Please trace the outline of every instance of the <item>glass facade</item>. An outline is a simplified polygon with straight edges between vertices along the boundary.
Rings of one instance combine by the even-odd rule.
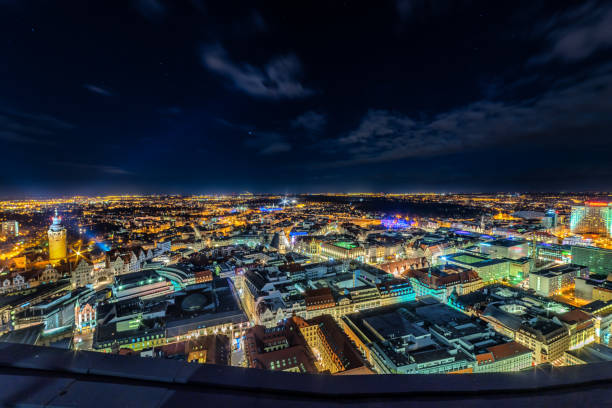
[[[594,247],[572,246],[572,263],[579,265],[587,266],[591,274],[607,274],[612,272],[612,250]]]
[[[572,233],[581,234],[595,234],[604,235],[609,237],[612,236],[612,203],[604,203],[588,202],[583,206],[576,206],[572,207],[570,222],[570,228]]]

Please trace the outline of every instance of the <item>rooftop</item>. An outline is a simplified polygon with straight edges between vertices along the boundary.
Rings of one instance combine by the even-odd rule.
[[[358,246],[354,243],[346,241],[338,241],[333,243],[335,246],[349,250],[357,247]]]

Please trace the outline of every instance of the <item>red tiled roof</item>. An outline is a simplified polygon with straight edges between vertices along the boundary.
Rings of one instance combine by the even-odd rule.
[[[530,349],[514,341],[512,341],[507,343],[494,346],[487,348],[488,351],[492,353],[496,361],[511,357],[516,355],[525,353],[530,352]]]
[[[591,320],[591,316],[584,312],[578,309],[573,310],[558,316],[559,319],[564,322],[570,324],[574,324],[584,322]]]

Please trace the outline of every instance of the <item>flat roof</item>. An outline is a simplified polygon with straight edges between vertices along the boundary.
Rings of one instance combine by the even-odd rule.
[[[339,247],[350,250],[357,247],[357,245],[351,242],[347,241],[337,241],[339,242],[334,242],[333,245]]]
[[[500,239],[495,240],[487,242],[492,246],[497,246],[504,247],[508,248],[520,245],[526,244],[527,241],[523,240]]]
[[[569,354],[587,363],[596,363],[607,362],[612,361],[612,349],[602,344],[590,344],[580,349],[565,351]]]

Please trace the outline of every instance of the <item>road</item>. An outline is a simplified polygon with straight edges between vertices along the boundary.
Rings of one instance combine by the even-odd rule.
[[[89,333],[85,334],[75,334],[74,339],[74,346],[73,346],[75,350],[90,350],[92,349],[93,339],[93,333]]]

